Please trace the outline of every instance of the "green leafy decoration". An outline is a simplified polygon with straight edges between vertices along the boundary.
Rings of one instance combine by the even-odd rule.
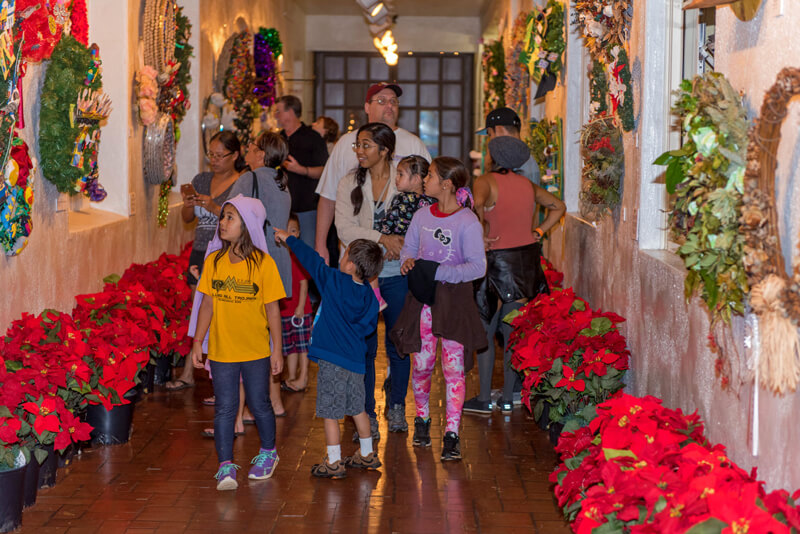
[[[89,158],[85,158],[83,167],[77,168],[70,165],[75,142],[80,130],[75,122],[71,120],[80,90],[87,88],[96,90],[101,88],[101,75],[99,71],[89,85],[85,84],[88,72],[93,63],[90,51],[70,35],[64,35],[54,49],[47,71],[41,95],[40,129],[39,140],[42,172],[45,178],[52,182],[60,192],[74,194],[80,191],[78,183],[81,178],[89,173]]]
[[[496,108],[505,106],[505,59],[502,38],[485,45],[482,60],[482,66],[484,82],[484,108],[485,114]]]
[[[738,219],[742,204],[745,155],[748,123],[740,97],[723,75],[713,72],[682,82],[673,111],[686,138],[682,148],[664,153],[655,160],[655,165],[666,165],[666,189],[675,196],[670,215],[671,236],[680,246],[678,251],[688,271],[685,281],[685,290],[687,299],[698,292],[708,307],[713,322],[719,319],[729,322],[732,314],[743,314],[745,296],[748,292],[748,283],[742,260],[744,253],[744,238],[739,229]]]

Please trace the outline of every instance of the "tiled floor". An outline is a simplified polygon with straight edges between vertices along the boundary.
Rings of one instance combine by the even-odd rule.
[[[133,436],[129,444],[85,450],[68,468],[59,469],[57,486],[40,491],[37,503],[24,513],[22,533],[51,533],[254,532],[291,533],[448,533],[452,532],[557,534],[569,532],[554,503],[547,479],[556,458],[544,432],[538,429],[524,408],[516,408],[509,417],[496,412],[490,417],[464,415],[461,432],[463,461],[443,464],[439,459],[444,416],[442,371],[437,366],[431,403],[433,448],[412,448],[410,434],[389,434],[381,415],[381,439],[377,448],[384,465],[379,472],[351,472],[346,480],[320,480],[310,477],[309,468],[324,455],[324,437],[321,420],[314,419],[314,386],[303,394],[287,394],[284,401],[290,416],[277,420],[280,461],[273,479],[257,482],[246,480],[247,463],[259,447],[255,427],[248,427],[246,435],[235,440],[235,459],[241,466],[238,491],[222,492],[215,491],[216,457],[212,440],[199,436],[202,429],[212,424],[213,408],[201,406],[200,400],[211,392],[208,380],[198,380],[198,387],[176,393],[154,392],[136,406]],[[385,355],[379,354],[379,385],[385,375]],[[413,398],[409,392],[407,417],[413,430]],[[474,392],[478,380],[470,375],[467,393]],[[350,454],[356,445],[345,441],[342,454]],[[502,380],[499,363],[495,376]],[[378,400],[383,408],[383,395],[379,392]],[[347,437],[353,423],[347,422]]]

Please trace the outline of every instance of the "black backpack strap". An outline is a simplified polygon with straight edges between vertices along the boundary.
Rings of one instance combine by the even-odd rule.
[[[252,176],[253,184],[252,188],[251,197],[252,198],[260,200],[259,193],[258,178],[254,171],[249,171]],[[265,235],[266,235],[267,226],[271,226],[271,224],[268,217],[265,220],[264,227],[263,227]]]

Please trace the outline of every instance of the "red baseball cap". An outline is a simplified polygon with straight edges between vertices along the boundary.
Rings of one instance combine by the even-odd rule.
[[[368,90],[366,96],[366,102],[370,102],[377,93],[384,89],[391,89],[399,98],[402,94],[402,90],[399,85],[391,83],[384,82],[380,82],[372,85]]]

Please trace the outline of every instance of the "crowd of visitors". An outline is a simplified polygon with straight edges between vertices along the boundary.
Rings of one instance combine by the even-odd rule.
[[[339,127],[331,118],[320,116],[310,127],[301,122],[302,104],[294,95],[281,96],[274,109],[280,133],[263,132],[242,151],[234,134],[222,131],[212,138],[207,156],[211,172],[201,173],[182,189],[184,222],[198,221],[187,280],[194,291],[190,334],[194,340],[190,361],[166,387],[173,391],[195,386],[193,368],[206,368],[212,379],[215,396],[202,401],[215,406],[214,428],[204,432],[215,440],[218,458],[217,489],[226,490],[238,487],[232,443],[248,422],[256,425],[261,443],[248,475],[252,479],[270,478],[279,460],[275,439],[275,418],[286,415],[280,395],[307,391],[310,360],[316,372],[316,415],[325,421],[326,456],[310,470],[314,477],[345,478],[348,468],[377,469],[382,465],[373,442],[380,439],[376,401],[375,359],[378,351],[378,317],[382,314],[386,334],[383,340],[389,362],[385,390],[389,432],[407,432],[406,401],[410,381],[415,407],[413,445],[430,447],[430,387],[439,343],[446,386],[445,428],[441,460],[461,459],[459,430],[462,413],[490,414],[496,333],[506,342],[509,332],[501,318],[548,288],[540,266],[541,239],[564,215],[565,205],[539,186],[538,167],[520,136],[520,119],[514,111],[504,107],[489,112],[482,134],[489,135],[490,172],[474,180],[460,159],[431,156],[420,138],[397,126],[402,88],[395,83],[377,83],[367,90],[364,107],[368,123],[337,138]],[[501,345],[506,370],[499,409],[510,412],[518,376],[508,365],[509,352]],[[340,419],[353,417],[357,449],[351,456],[341,456]],[[466,402],[466,373],[473,367],[476,352],[481,390]]]

